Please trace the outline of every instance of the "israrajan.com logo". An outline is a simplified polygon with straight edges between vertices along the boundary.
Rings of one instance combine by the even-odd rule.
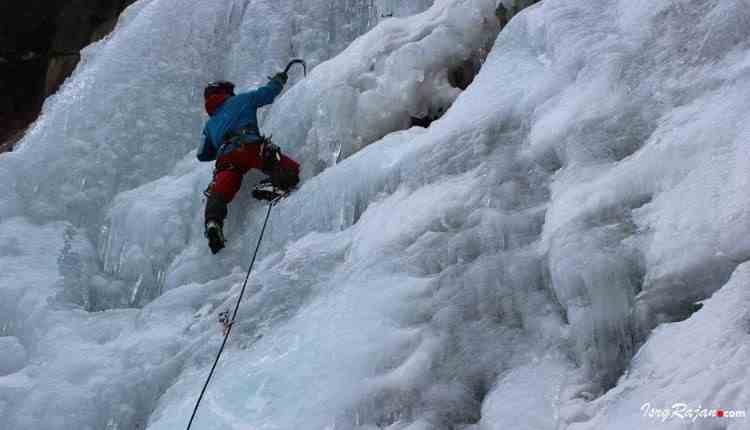
[[[731,419],[746,418],[747,414],[746,410],[741,410],[722,408],[705,408],[701,406],[692,407],[685,403],[674,403],[670,407],[660,408],[654,407],[648,402],[642,405],[640,409],[644,417],[657,420],[664,422],[677,419],[682,420],[689,420],[694,422],[700,419],[719,419],[726,418]]]

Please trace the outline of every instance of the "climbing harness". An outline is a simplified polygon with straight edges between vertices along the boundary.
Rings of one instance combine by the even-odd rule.
[[[224,349],[238,312],[240,304],[246,289],[247,284],[255,262],[264,234],[270,216],[271,210],[280,199],[275,199],[269,203],[267,212],[263,224],[248,271],[230,319],[227,311],[220,313],[220,321],[224,327],[224,335],[222,343],[206,380],[201,391],[194,408],[188,424],[186,430],[190,430],[191,427],[201,401],[207,389],[209,383],[213,375],[221,355]]]

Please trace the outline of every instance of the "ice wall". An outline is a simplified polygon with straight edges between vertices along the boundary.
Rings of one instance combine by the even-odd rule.
[[[216,316],[235,299],[265,208],[243,194],[231,205],[227,228],[229,247],[216,257],[208,254],[202,237],[200,192],[210,176],[210,167],[197,164],[192,153],[200,129],[199,90],[205,80],[226,76],[250,87],[294,55],[307,55],[316,67],[304,81],[298,78],[265,115],[264,129],[305,167],[305,184],[276,208],[231,341],[195,423],[199,429],[458,429],[745,428],[745,420],[658,423],[640,413],[643,402],[667,408],[672,401],[730,410],[746,405],[746,281],[747,186],[748,37],[750,14],[741,1],[696,0],[659,4],[618,0],[547,0],[516,16],[500,34],[474,83],[462,92],[450,86],[445,72],[483,49],[496,36],[495,0],[439,0],[420,15],[405,2],[390,5],[401,9],[350,45],[348,40],[373,25],[372,3],[203,1],[186,8],[183,1],[140,1],[129,10],[112,37],[89,50],[85,61],[17,151],[0,159],[0,177],[16,186],[0,197],[0,419],[15,429],[183,429],[220,341]],[[451,108],[428,128],[409,128],[406,118],[438,104]]]

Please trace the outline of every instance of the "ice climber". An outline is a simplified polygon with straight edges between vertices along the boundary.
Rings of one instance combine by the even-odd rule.
[[[216,160],[213,180],[206,191],[207,199],[205,209],[205,232],[211,252],[215,254],[224,247],[223,223],[227,213],[227,207],[241,187],[243,175],[252,169],[257,169],[269,176],[256,186],[252,193],[255,198],[266,200],[273,200],[289,193],[299,182],[299,164],[281,153],[278,147],[260,133],[257,118],[257,109],[262,106],[271,104],[280,93],[288,78],[285,72],[275,74],[266,85],[251,91],[235,95],[233,83],[226,81],[210,82],[204,90],[205,109],[209,116],[203,132],[204,137],[197,153],[198,160],[206,162]]]

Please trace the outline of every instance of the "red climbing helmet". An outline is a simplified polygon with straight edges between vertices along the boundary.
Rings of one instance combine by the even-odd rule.
[[[234,89],[235,85],[231,82],[227,81],[214,81],[216,82],[211,82],[204,88],[204,99],[206,112],[212,117],[217,110],[229,97],[234,96]]]
[[[223,94],[234,95],[235,84],[229,81],[222,81],[215,81],[208,83],[204,90],[204,98],[207,98],[212,95],[217,94]]]

